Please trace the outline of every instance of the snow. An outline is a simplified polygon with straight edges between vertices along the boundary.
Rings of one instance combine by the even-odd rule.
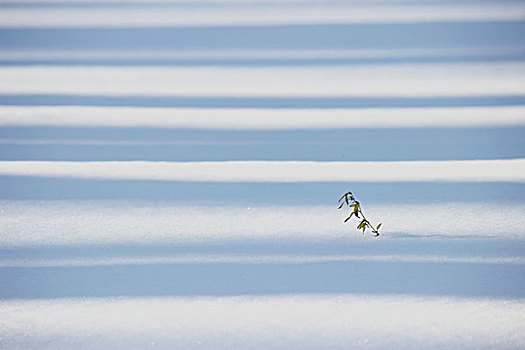
[[[347,231],[353,229],[342,223],[349,214],[344,210],[337,211],[335,206],[308,205],[278,206],[259,205],[255,204],[249,207],[230,204],[191,205],[151,201],[139,202],[98,200],[88,201],[4,201],[0,202],[2,212],[0,222],[4,228],[0,243],[2,247],[54,245],[61,246],[114,244],[138,244],[146,242],[150,244],[183,244],[240,243],[249,241],[269,243],[273,241],[295,244],[329,241],[344,245],[353,237]],[[495,205],[488,203],[466,203],[457,202],[440,204],[402,204],[398,203],[369,205],[364,209],[370,220],[384,222],[383,232],[385,236],[394,238],[413,231],[422,237],[437,235],[444,237],[464,236],[494,238],[523,239],[525,219],[521,214],[525,209],[523,204],[498,204],[497,214],[480,217],[479,213],[490,213]],[[357,242],[363,239],[356,235]]]
[[[69,106],[42,106],[36,107],[14,106],[0,106],[0,125],[5,126],[103,127],[128,128],[142,127],[159,128],[178,128],[212,130],[291,130],[314,129],[346,129],[398,127],[409,128],[432,127],[480,127],[525,126],[525,108],[521,106],[426,108],[365,108],[357,110],[341,109],[291,109],[293,110],[242,108],[238,109],[226,108],[145,108]]]
[[[146,256],[99,258],[73,258],[51,259],[6,259],[0,263],[0,267],[72,267],[146,265],[204,264],[299,264],[345,262],[378,262],[401,263],[435,263],[480,264],[525,265],[525,259],[521,257],[447,257],[439,255],[300,255],[296,254],[292,255],[256,255],[252,254],[236,255],[210,255],[197,254],[193,255],[152,256]]]
[[[524,300],[437,298],[395,296],[337,295],[297,295],[293,296],[247,297],[143,298],[60,299],[52,300],[8,301],[0,302],[4,317],[0,322],[0,334],[4,346],[15,349],[89,348],[110,349],[119,346],[130,349],[156,348],[169,349],[174,347],[188,349],[246,348],[255,349],[280,348],[294,349],[317,348],[346,349],[350,347],[372,349],[401,348],[410,349],[440,349],[444,348],[481,349],[497,348],[516,349],[525,346],[522,334],[525,309]],[[20,331],[20,323],[32,331],[28,334]],[[44,315],[54,315],[51,319]]]
[[[5,27],[127,27],[156,27],[175,26],[179,27],[208,26],[239,26],[311,24],[386,23],[456,22],[503,21],[516,21],[525,19],[525,8],[519,4],[475,4],[471,3],[461,4],[446,3],[440,4],[395,4],[394,6],[386,4],[356,4],[334,3],[329,6],[313,3],[289,5],[288,11],[282,11],[283,4],[266,4],[262,2],[252,7],[244,5],[226,3],[219,7],[186,6],[182,7],[136,8],[67,8],[61,9],[31,8],[5,8],[0,10],[0,23]]]
[[[41,161],[0,161],[0,175],[51,177],[67,177],[92,179],[141,180],[226,182],[377,182],[436,181],[503,182],[525,182],[525,159],[506,159],[502,160],[429,161],[363,162],[320,162],[298,161],[237,161],[207,162],[181,162],[117,161],[93,162]]]
[[[0,349],[19,349],[525,349],[525,83],[525,7],[521,1],[411,1],[211,0],[19,1],[7,0],[0,5]],[[357,219],[344,223],[349,208],[337,210],[339,196],[353,190],[371,224],[383,223],[379,238],[356,230]]]
[[[0,66],[0,94],[50,94],[85,95],[140,96],[267,97],[442,97],[468,96],[525,95],[525,87],[522,82],[525,77],[525,64],[521,62],[484,62],[480,63],[433,63],[333,66],[243,67],[221,67],[217,66],[197,67],[155,66],[123,67],[29,66]],[[173,84],[178,81],[184,84]]]
[[[163,49],[154,52],[141,50],[108,48],[104,50],[91,50],[87,51],[71,50],[45,50],[41,48],[30,50],[20,50],[6,49],[0,52],[0,58],[5,61],[16,60],[20,62],[29,62],[41,60],[72,60],[78,62],[93,59],[103,60],[126,59],[146,59],[159,62],[169,59],[187,59],[197,61],[206,59],[213,60],[228,59],[249,62],[254,59],[264,59],[268,60],[275,59],[291,60],[304,59],[367,59],[371,60],[375,58],[394,59],[429,58],[439,57],[444,58],[453,57],[475,58],[481,56],[509,56],[523,54],[523,48],[510,46],[500,45],[495,53],[494,48],[478,47],[449,47],[437,48],[427,47],[418,49],[404,48],[335,49],[326,49],[318,48],[304,49],[270,48],[265,50],[240,48],[207,50],[205,49],[197,50],[181,49],[177,50]]]

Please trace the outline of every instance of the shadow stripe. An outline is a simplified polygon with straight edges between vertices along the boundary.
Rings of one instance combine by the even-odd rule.
[[[403,183],[395,183],[381,182],[373,183],[351,182],[328,183],[322,182],[300,183],[224,183],[153,181],[124,181],[29,177],[15,176],[0,176],[0,198],[17,200],[30,199],[135,199],[162,200],[178,203],[212,204],[217,205],[231,203],[242,205],[282,204],[329,205],[337,206],[336,199],[350,187],[354,193],[359,193],[360,200],[367,203],[432,203],[455,202],[473,202],[480,201],[498,203],[525,203],[525,184],[515,183],[470,183],[466,182],[444,183],[437,182]]]
[[[86,106],[118,106],[141,107],[186,107],[209,108],[339,108],[363,108],[386,107],[394,108],[427,107],[456,107],[479,106],[500,106],[521,105],[525,104],[525,95],[474,96],[460,97],[409,97],[405,98],[385,97],[303,97],[225,97],[221,96],[213,97],[167,96],[150,97],[138,96],[78,95],[42,94],[1,94],[0,99],[0,105],[23,106],[65,106],[69,105]]]
[[[513,298],[524,297],[523,287],[525,278],[522,265],[512,265],[448,263],[343,262],[328,263],[294,264],[190,264],[103,266],[88,267],[0,268],[0,273],[6,287],[0,293],[1,299],[12,299],[76,297],[143,296],[254,295],[266,295],[296,293],[329,293],[426,295]]]
[[[325,48],[410,48],[484,46],[490,45],[523,46],[525,42],[525,21],[513,22],[429,23],[395,24],[306,25],[244,26],[165,28],[26,28],[22,29],[6,28],[0,29],[0,47],[5,49],[24,48],[73,49],[105,49],[124,48],[161,50],[171,49],[230,48],[255,48],[264,49],[271,48],[302,49]]]

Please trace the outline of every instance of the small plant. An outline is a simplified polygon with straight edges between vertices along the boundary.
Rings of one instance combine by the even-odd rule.
[[[366,219],[362,211],[360,203],[356,200],[352,192],[346,192],[339,200],[340,204],[338,209],[342,209],[345,204],[351,208],[350,215],[343,221],[346,222],[348,221],[354,216],[361,220],[357,228],[358,230],[362,230],[364,235],[366,229],[371,229],[375,236],[379,236],[379,230],[382,224],[381,222],[374,228],[370,222]]]

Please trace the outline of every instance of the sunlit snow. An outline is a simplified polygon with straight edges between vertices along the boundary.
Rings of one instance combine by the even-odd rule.
[[[112,0],[8,0],[0,2],[0,349],[525,349],[525,7],[520,1],[466,0],[455,1],[229,0]],[[357,197],[368,220],[374,225],[382,223],[379,238],[356,229],[359,219],[346,220],[349,208],[337,209],[339,196],[351,189]]]

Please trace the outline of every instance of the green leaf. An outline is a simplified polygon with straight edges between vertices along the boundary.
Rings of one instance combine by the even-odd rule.
[[[353,196],[352,192],[349,191],[343,195],[339,200],[339,205],[338,209],[341,209],[345,203],[352,208],[350,214],[344,221],[345,222],[349,221],[354,215],[360,220],[359,224],[357,226],[357,230],[362,230],[364,235],[369,228],[376,236],[379,236],[379,230],[383,224],[381,222],[375,227],[366,219],[361,208],[359,201]]]

